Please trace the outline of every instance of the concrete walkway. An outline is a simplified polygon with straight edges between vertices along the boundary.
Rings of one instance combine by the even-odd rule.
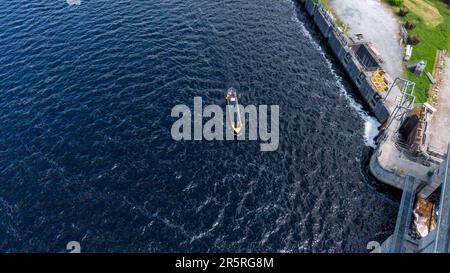
[[[354,37],[355,34],[362,33],[366,41],[370,42],[374,45],[381,55],[384,62],[382,65],[383,69],[394,79],[397,77],[403,77],[403,68],[402,64],[403,54],[403,48],[400,44],[400,25],[391,10],[382,3],[381,0],[331,0],[330,4],[337,16],[349,26],[349,36]]]
[[[430,150],[435,151],[443,155],[444,155],[447,149],[447,146],[450,141],[450,58],[446,58],[445,61],[446,66],[445,67],[443,79],[438,93],[438,97],[436,109],[438,110],[434,113],[430,128]]]

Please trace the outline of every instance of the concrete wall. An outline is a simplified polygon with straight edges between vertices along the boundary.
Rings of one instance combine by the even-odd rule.
[[[360,64],[356,55],[348,45],[349,39],[335,25],[335,23],[329,14],[316,5],[314,0],[300,0],[300,2],[304,2],[307,13],[313,17],[313,21],[326,41],[328,46],[339,61],[350,78],[357,88],[362,98],[368,105],[377,119],[382,123],[388,119],[389,115],[388,111],[376,93],[376,89],[372,85],[369,78],[365,73],[364,66]]]
[[[307,9],[308,14],[312,16],[314,12],[315,8],[315,5],[313,1],[300,0],[300,2],[304,3],[305,5],[306,11]]]
[[[336,35],[331,35],[328,39],[328,44],[330,48],[336,57],[340,60],[344,59],[346,54],[348,53],[348,49],[346,45],[344,45],[342,41],[338,38],[340,36]]]
[[[434,245],[436,234],[436,230],[434,230],[431,232],[425,237],[420,240],[419,241],[418,252],[423,253],[433,253],[434,249]]]

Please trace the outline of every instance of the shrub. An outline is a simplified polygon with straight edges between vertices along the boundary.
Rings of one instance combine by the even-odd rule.
[[[404,1],[402,0],[389,0],[389,3],[393,6],[402,6]]]
[[[411,30],[415,28],[417,24],[415,21],[407,21],[405,24],[405,28],[409,30]]]
[[[416,36],[409,36],[408,39],[408,43],[411,45],[415,45],[419,44],[421,40],[420,41],[420,37]]]
[[[407,8],[403,7],[401,9],[400,7],[399,14],[402,18],[403,17],[406,16],[409,12],[409,10]]]

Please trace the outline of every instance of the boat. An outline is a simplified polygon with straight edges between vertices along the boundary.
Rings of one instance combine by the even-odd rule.
[[[226,97],[227,103],[227,107],[228,115],[230,120],[231,130],[232,128],[234,134],[237,135],[239,134],[242,128],[242,123],[239,106],[238,98],[236,89],[232,88],[228,88]]]

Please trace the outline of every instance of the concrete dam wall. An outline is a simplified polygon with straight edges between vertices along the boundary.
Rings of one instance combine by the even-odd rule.
[[[379,122],[383,123],[389,118],[389,112],[383,103],[381,96],[377,92],[377,88],[371,83],[371,76],[374,71],[381,67],[375,55],[371,50],[367,43],[361,42],[354,42],[343,32],[337,27],[334,18],[325,10],[321,4],[314,0],[298,0],[304,4],[307,12],[312,18],[314,22],[328,46],[341,64],[349,77],[356,87],[360,95],[367,104]]]

